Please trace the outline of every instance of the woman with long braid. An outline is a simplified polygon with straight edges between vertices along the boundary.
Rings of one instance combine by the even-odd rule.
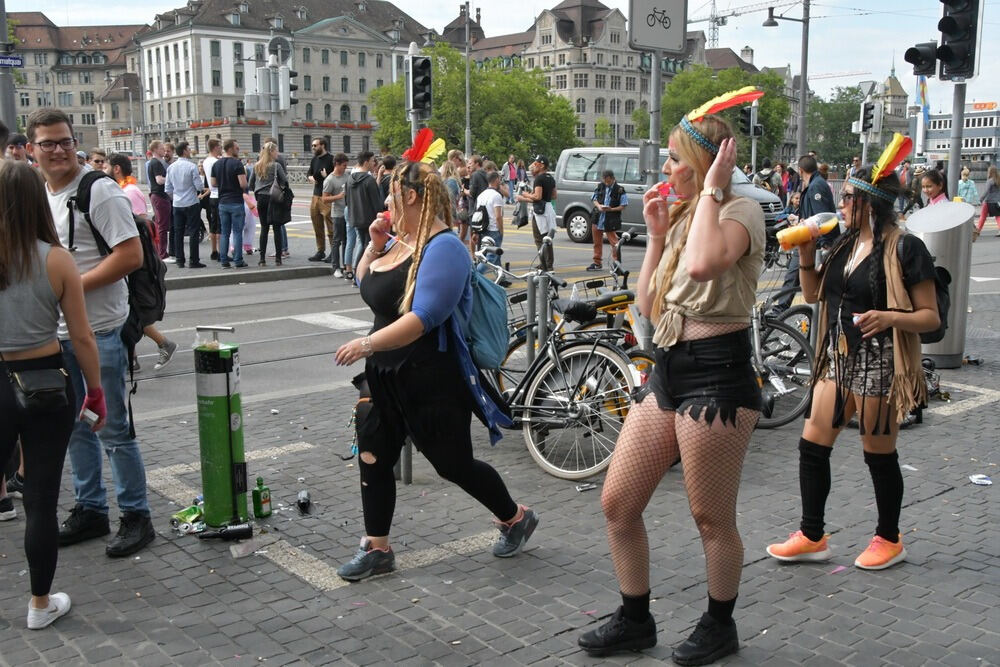
[[[814,265],[815,244],[799,245],[801,285],[807,303],[821,302],[816,370],[813,377],[812,400],[799,444],[799,479],[802,504],[801,526],[787,541],[766,547],[772,557],[787,562],[827,560],[831,554],[824,528],[825,505],[831,486],[830,458],[833,444],[847,421],[857,412],[864,458],[873,482],[878,518],[874,538],[854,562],[856,568],[882,570],[906,559],[898,525],[904,489],[896,448],[899,424],[911,410],[926,402],[926,386],[921,365],[919,333],[936,329],[940,322],[936,302],[933,261],[922,241],[899,230],[893,205],[903,188],[892,168],[909,153],[910,140],[897,134],[874,168],[864,167],[845,182],[840,203],[848,227],[821,268]]]
[[[336,362],[344,366],[365,358],[365,373],[371,391],[372,411],[359,428],[361,494],[366,534],[355,557],[338,570],[339,576],[351,582],[394,569],[395,558],[388,539],[395,503],[394,468],[407,434],[443,479],[454,482],[493,513],[501,535],[492,552],[496,557],[510,557],[519,553],[539,522],[534,511],[514,502],[499,474],[486,463],[473,458],[470,424],[473,413],[490,429],[493,443],[501,437],[496,426],[511,424],[484,391],[459,328],[459,320],[468,319],[471,308],[470,255],[451,228],[451,206],[448,191],[437,171],[418,156],[403,155],[409,159],[394,170],[390,184],[389,209],[395,240],[390,234],[390,216],[380,212],[370,227],[371,240],[356,268],[361,296],[374,313],[374,326],[370,334],[342,345],[336,353]]]
[[[742,566],[743,548],[736,524],[736,505],[744,454],[759,416],[760,392],[750,361],[750,315],[765,245],[765,222],[759,206],[752,200],[735,196],[729,187],[736,158],[736,143],[728,123],[711,112],[761,97],[762,93],[750,87],[719,97],[687,115],[670,134],[668,158],[662,170],[680,201],[670,206],[655,187],[644,195],[644,217],[649,235],[637,289],[638,306],[656,325],[653,341],[656,345],[654,374],[628,413],[604,484],[602,499],[612,557],[623,602],[607,623],[580,636],[579,645],[594,656],[655,646],[657,629],[650,613],[649,548],[642,513],[666,470],[682,460],[690,509],[701,536],[707,564],[708,609],[689,638],[673,650],[673,661],[682,665],[708,664],[739,649],[733,614]]]

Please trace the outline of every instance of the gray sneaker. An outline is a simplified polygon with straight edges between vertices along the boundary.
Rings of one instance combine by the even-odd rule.
[[[500,536],[493,549],[493,556],[504,558],[512,557],[518,554],[531,536],[538,524],[539,519],[532,509],[525,507],[522,519],[511,526],[499,523]]]
[[[362,539],[359,549],[351,560],[338,568],[337,573],[342,579],[353,582],[362,580],[372,575],[388,573],[395,569],[395,556],[391,549],[384,551],[372,548],[370,540]]]
[[[154,370],[158,371],[165,367],[172,359],[172,357],[178,346],[175,342],[167,340],[162,346],[159,346],[159,358],[157,362],[154,366]]]

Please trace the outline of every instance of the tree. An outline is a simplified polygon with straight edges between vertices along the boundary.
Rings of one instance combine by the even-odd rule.
[[[512,69],[494,61],[472,68],[470,73],[471,103],[470,112],[473,150],[498,162],[511,153],[522,156],[531,156],[540,153],[555,157],[565,148],[579,145],[575,132],[576,116],[568,100],[549,91],[540,70],[528,72],[516,67]],[[439,136],[444,138],[448,147],[464,149],[465,119],[465,56],[448,44],[440,43],[424,50],[434,61],[432,92],[432,116],[426,123]],[[374,90],[369,97],[373,113],[379,124],[375,137],[378,144],[398,154],[410,145],[410,124],[404,109],[404,80]]]
[[[8,15],[7,29],[8,33],[7,40],[13,47],[14,51],[21,42],[17,37],[15,33],[15,28],[19,23],[18,21],[11,19]],[[26,79],[21,68],[17,68],[13,70],[13,77],[15,86],[26,84]]]
[[[605,117],[600,117],[595,124],[595,145],[611,145],[614,140],[614,133],[610,121]]]
[[[714,72],[705,66],[695,66],[677,74],[665,88],[661,106],[661,143],[666,144],[670,133],[685,114],[718,95],[750,85],[755,86],[765,91],[765,95],[759,100],[758,121],[764,128],[764,135],[758,139],[758,156],[765,157],[777,154],[777,149],[782,142],[790,111],[788,102],[784,95],[784,83],[782,77],[774,73],[762,72],[754,74],[735,68]],[[750,155],[750,138],[739,131],[739,107],[724,110],[721,114],[729,123],[737,137],[738,154],[740,162],[747,162]]]
[[[631,117],[634,127],[634,132],[633,137],[636,139],[648,139],[650,127],[650,115],[648,109],[644,106],[639,106],[633,110]]]
[[[808,145],[816,151],[821,161],[836,165],[849,164],[853,155],[860,155],[861,149],[858,136],[851,131],[852,122],[858,120],[863,96],[861,89],[856,87],[836,87],[829,100],[818,98],[811,100],[808,111]]]

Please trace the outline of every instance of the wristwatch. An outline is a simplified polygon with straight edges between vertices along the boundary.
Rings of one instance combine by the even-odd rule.
[[[713,198],[717,203],[722,203],[724,197],[724,193],[722,189],[718,187],[710,187],[706,186],[700,193],[699,197],[709,196]]]

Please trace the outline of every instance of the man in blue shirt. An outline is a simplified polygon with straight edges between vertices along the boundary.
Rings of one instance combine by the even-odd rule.
[[[593,257],[593,263],[587,267],[588,271],[602,271],[603,242],[605,235],[612,249],[612,261],[620,261],[620,252],[616,251],[619,240],[617,232],[621,227],[622,212],[628,204],[627,196],[623,187],[616,182],[613,171],[605,170],[602,175],[602,182],[598,184],[592,197],[594,203],[592,234],[594,246]]]
[[[198,195],[203,191],[203,181],[199,173],[197,165],[190,159],[191,154],[189,144],[183,140],[176,147],[177,160],[169,166],[164,187],[166,193],[172,197],[173,249],[177,267],[185,267],[184,240],[185,234],[189,235],[190,268],[205,268],[204,264],[200,262],[199,251],[199,238],[201,205]]]

